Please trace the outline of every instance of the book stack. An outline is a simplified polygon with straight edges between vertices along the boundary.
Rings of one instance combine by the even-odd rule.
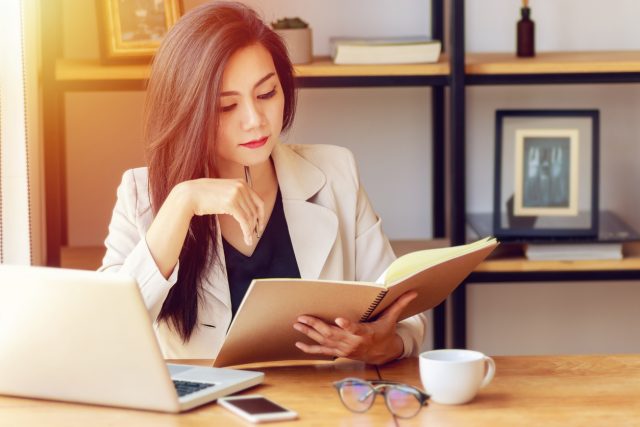
[[[334,38],[330,39],[331,47],[331,55],[335,64],[399,64],[422,63],[433,63],[438,61],[441,50],[441,42],[424,37],[396,37],[392,38]]]
[[[525,248],[525,254],[528,259],[534,261],[567,261],[590,260],[619,260],[623,258],[622,243],[573,243],[569,244],[559,243],[551,243],[547,244],[537,243],[532,244],[527,244]]]

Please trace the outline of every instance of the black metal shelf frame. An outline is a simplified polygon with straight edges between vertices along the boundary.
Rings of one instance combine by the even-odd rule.
[[[595,281],[624,280],[636,280],[640,279],[640,270],[582,270],[578,271],[542,271],[520,272],[479,272],[473,273],[467,278],[467,282],[476,284],[491,283],[508,283],[558,281]]]
[[[464,0],[451,0],[451,55],[452,59],[451,66],[451,153],[449,177],[451,184],[450,190],[451,210],[451,245],[465,244],[465,214],[466,210],[465,193],[465,108],[465,86],[470,85],[535,85],[558,84],[609,84],[640,83],[640,72],[631,72],[544,74],[465,74],[464,59],[465,54],[464,39]],[[452,304],[452,345],[456,348],[466,348],[466,288],[468,284],[519,282],[569,281],[591,281],[636,280],[640,279],[640,270],[596,270],[592,271],[486,272],[474,272],[455,290],[451,298]]]
[[[466,76],[467,85],[544,85],[567,84],[617,84],[640,83],[640,73],[634,72],[625,72],[623,73],[573,73],[525,74],[507,74],[485,75],[478,75],[470,74]]]

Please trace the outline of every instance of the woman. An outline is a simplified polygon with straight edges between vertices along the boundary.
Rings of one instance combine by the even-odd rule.
[[[182,17],[166,36],[153,62],[147,93],[144,122],[148,168],[128,170],[123,177],[106,242],[107,250],[101,269],[127,272],[137,280],[154,324],[165,358],[215,358],[227,330],[252,278],[263,277],[300,277],[310,279],[375,280],[394,259],[390,245],[360,183],[352,154],[345,149],[326,145],[283,145],[277,137],[291,126],[295,109],[295,93],[292,67],[281,39],[247,7],[237,3],[215,2],[198,7]],[[426,319],[422,314],[397,323],[397,316],[416,294],[407,294],[398,299],[377,321],[364,324],[338,317],[332,324],[303,315],[293,327],[317,344],[299,343],[295,346],[308,353],[345,357],[378,364],[418,352],[425,332]]]

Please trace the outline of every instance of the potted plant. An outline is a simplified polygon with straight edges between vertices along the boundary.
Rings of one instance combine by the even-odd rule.
[[[307,23],[298,17],[293,18],[287,18],[279,19],[271,24],[272,28],[283,40],[288,50],[290,58],[293,64],[299,64],[310,63],[312,60],[312,32]]]

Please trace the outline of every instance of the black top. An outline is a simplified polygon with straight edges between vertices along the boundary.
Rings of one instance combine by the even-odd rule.
[[[301,278],[291,241],[283,209],[281,196],[279,188],[271,215],[263,233],[252,255],[248,257],[241,253],[230,244],[223,237],[222,241],[224,252],[232,306],[232,315],[234,317],[252,280],[256,278]]]

